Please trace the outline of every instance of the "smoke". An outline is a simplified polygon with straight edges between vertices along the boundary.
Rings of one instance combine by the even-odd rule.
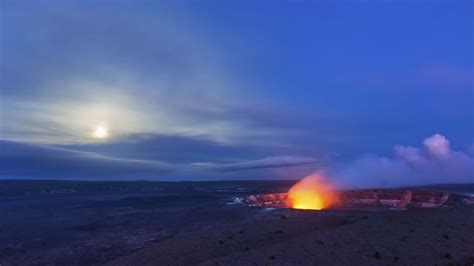
[[[329,175],[338,181],[340,187],[350,187],[354,188],[373,187],[393,187],[411,185],[436,184],[445,183],[470,183],[474,182],[474,158],[467,154],[459,151],[455,151],[451,149],[449,140],[440,134],[436,134],[425,139],[421,148],[415,147],[397,145],[393,148],[394,156],[390,158],[377,156],[366,156],[347,164],[334,166],[330,171]]]

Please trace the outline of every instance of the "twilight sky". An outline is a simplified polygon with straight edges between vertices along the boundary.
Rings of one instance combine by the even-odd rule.
[[[474,182],[474,2],[469,0],[377,1],[237,1],[40,1],[6,0],[1,2],[0,143],[0,178],[82,179],[93,180],[223,180],[246,179],[296,179],[317,170],[324,170],[336,183],[349,186],[391,186],[403,184]],[[107,138],[97,138],[97,129],[107,130]]]

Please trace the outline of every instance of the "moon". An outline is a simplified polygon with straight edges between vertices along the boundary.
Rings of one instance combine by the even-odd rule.
[[[106,127],[102,126],[97,126],[93,133],[94,138],[103,139],[107,138],[109,134],[108,129]]]

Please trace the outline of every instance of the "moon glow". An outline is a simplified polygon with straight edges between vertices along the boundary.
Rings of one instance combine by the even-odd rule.
[[[108,129],[106,127],[102,126],[98,126],[94,131],[93,134],[94,138],[103,139],[107,138],[109,134]]]

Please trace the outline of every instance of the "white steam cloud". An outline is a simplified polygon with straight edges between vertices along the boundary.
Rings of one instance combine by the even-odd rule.
[[[355,188],[370,187],[391,187],[411,185],[433,184],[446,183],[470,183],[474,182],[474,158],[467,154],[459,151],[455,151],[451,149],[449,140],[440,134],[436,134],[423,140],[423,146],[419,148],[415,147],[396,145],[394,148],[394,158],[374,156],[366,156],[346,165],[335,167],[330,171],[330,175],[339,181],[341,187],[351,187]]]

